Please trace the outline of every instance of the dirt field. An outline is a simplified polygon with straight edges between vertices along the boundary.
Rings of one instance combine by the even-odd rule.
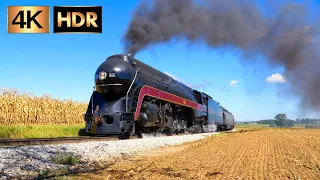
[[[75,179],[309,179],[320,180],[320,130],[296,129],[261,129],[253,131],[232,133],[227,133],[208,138],[200,141],[188,143],[183,145],[168,147],[127,160],[110,165],[108,168],[102,171],[81,174]]]

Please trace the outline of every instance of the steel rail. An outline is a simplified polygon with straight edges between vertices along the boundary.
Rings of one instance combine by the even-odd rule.
[[[119,139],[118,135],[111,135],[109,136],[100,137],[88,136],[72,137],[68,137],[48,138],[36,138],[16,139],[0,139],[0,148],[9,147],[23,146],[40,145],[58,144],[71,143],[76,143],[94,141],[118,141],[122,139]],[[185,132],[187,133],[181,133],[177,134],[173,133],[170,135],[168,135],[164,133],[159,132],[155,134],[153,133],[146,133],[150,136],[155,135],[154,138],[163,137],[162,135],[169,136],[179,136],[195,134],[206,134],[211,132],[199,133],[191,133]],[[134,136],[130,136],[129,139],[124,139],[127,140],[140,139],[135,134]],[[222,131],[217,133],[225,132],[232,133],[237,131],[230,130],[228,131]],[[160,135],[162,136],[157,136]]]
[[[51,144],[74,143],[84,142],[93,141],[106,141],[119,140],[119,138],[114,136],[102,137],[96,137],[85,136],[81,137],[68,137],[48,138],[37,138],[17,139],[0,139],[0,147],[7,147],[20,146],[39,145]],[[133,139],[135,137],[130,137],[131,140],[131,138]]]

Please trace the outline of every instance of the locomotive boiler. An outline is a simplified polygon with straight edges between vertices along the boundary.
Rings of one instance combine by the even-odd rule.
[[[119,135],[119,137],[126,138],[135,134],[141,137],[141,133],[145,133],[161,131],[167,133],[183,133],[187,131],[193,133],[216,130],[209,127],[217,127],[218,130],[230,130],[234,128],[235,123],[234,116],[211,97],[205,93],[191,88],[180,82],[140,61],[129,55],[121,54],[117,54],[109,57],[97,68],[95,75],[95,89],[91,96],[84,118],[86,125],[86,132],[93,135]]]

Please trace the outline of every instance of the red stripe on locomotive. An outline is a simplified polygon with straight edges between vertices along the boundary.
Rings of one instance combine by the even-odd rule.
[[[188,107],[190,107],[197,110],[204,111],[206,112],[206,106],[197,103],[178,96],[174,95],[158,89],[148,86],[146,86],[146,85],[142,87],[139,93],[138,101],[137,106],[135,113],[135,120],[139,119],[138,118],[141,107],[142,102],[145,95],[149,96],[163,100],[177,104]]]

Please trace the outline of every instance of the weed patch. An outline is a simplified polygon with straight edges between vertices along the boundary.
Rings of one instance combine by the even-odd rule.
[[[58,164],[69,165],[74,165],[80,162],[80,157],[75,155],[76,154],[70,153],[60,153],[53,159],[53,163],[54,162]]]

